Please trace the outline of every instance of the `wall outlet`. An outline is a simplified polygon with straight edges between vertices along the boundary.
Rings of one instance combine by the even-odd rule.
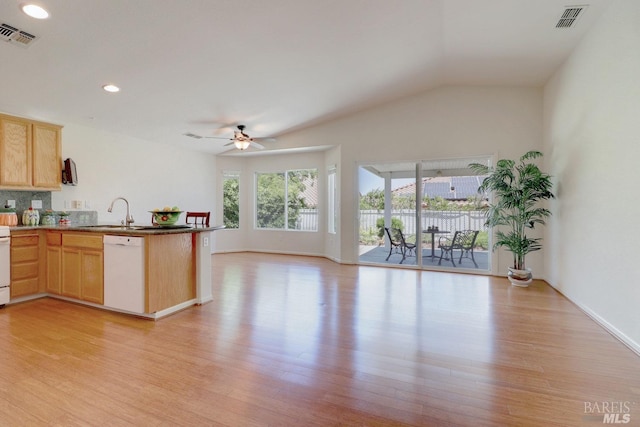
[[[14,200],[7,200],[6,204],[11,208],[15,208],[16,206],[16,201]]]
[[[208,247],[209,245],[209,239],[208,237],[204,237],[203,240],[203,245],[204,247]]]
[[[42,209],[42,200],[32,200],[31,203],[31,207],[34,209]]]

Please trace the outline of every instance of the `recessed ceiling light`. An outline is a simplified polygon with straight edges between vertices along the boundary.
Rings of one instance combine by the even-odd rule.
[[[120,91],[120,88],[112,84],[108,84],[101,87],[106,91],[111,93],[115,93]]]
[[[21,6],[22,11],[29,16],[38,19],[44,19],[48,18],[49,14],[45,9],[40,6],[33,4],[25,4]]]

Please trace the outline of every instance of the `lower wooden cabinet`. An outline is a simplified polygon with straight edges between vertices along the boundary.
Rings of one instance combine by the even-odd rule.
[[[104,286],[103,273],[103,250],[102,235],[93,233],[63,233],[62,238],[61,265],[61,295],[79,299],[103,305]]]
[[[14,298],[38,293],[39,289],[39,235],[37,230],[30,231],[11,232],[11,276],[10,297]]]
[[[62,234],[59,232],[52,232],[50,231],[46,233],[46,284],[45,288],[47,292],[60,295],[62,290]]]

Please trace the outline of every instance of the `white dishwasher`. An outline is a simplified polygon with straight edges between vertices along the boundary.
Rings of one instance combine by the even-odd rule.
[[[104,306],[141,314],[145,312],[145,300],[144,237],[105,235],[103,240],[104,248]]]

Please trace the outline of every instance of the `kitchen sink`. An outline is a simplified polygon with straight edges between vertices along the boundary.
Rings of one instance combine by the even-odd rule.
[[[110,229],[131,230],[138,230],[153,229],[157,229],[157,227],[151,225],[147,226],[129,226],[129,227],[121,225],[113,224],[108,224],[104,225],[94,225],[84,226],[82,227],[93,228],[105,228]]]

